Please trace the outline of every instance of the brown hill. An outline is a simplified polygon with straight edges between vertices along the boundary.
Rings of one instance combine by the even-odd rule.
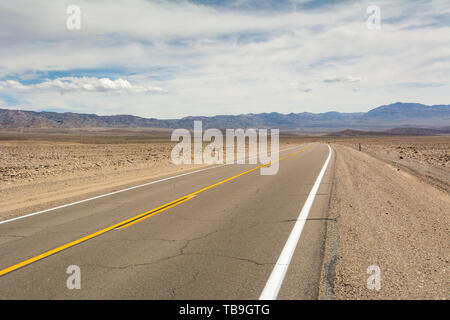
[[[406,103],[397,103],[387,106],[382,106],[365,113],[349,113],[329,112],[316,114],[307,112],[299,113],[282,114],[274,112],[270,113],[234,115],[220,115],[209,117],[189,117],[173,120],[162,120],[151,118],[145,118],[129,115],[100,116],[95,114],[89,114],[25,111],[0,109],[0,129],[17,130],[28,128],[157,128],[192,128],[194,120],[203,120],[203,128],[278,128],[286,130],[300,129],[314,131],[335,131],[341,128],[347,128],[355,130],[367,130],[380,131],[400,126],[415,127],[425,127],[434,128],[450,126],[450,105],[425,106],[420,104]]]

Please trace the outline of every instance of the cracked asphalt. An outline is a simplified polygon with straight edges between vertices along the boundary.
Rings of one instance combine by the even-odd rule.
[[[258,299],[294,225],[300,211],[328,155],[328,146],[315,143],[310,149],[281,161],[278,175],[263,176],[256,170],[203,192],[183,203],[126,228],[113,230],[0,277],[0,298],[5,299]],[[212,169],[117,194],[0,225],[0,270],[157,207],[200,189],[255,167],[255,165],[231,165]],[[317,299],[323,256],[328,205],[334,166],[330,164],[323,179],[279,295],[278,299]],[[71,265],[78,265],[81,271],[81,290],[70,290],[66,288],[67,268]],[[286,155],[296,150],[291,150],[280,155]]]

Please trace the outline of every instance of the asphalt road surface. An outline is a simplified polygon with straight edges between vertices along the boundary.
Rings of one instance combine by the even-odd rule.
[[[5,299],[259,299],[261,295],[279,262],[280,254],[289,247],[294,251],[285,273],[273,298],[282,299],[317,299],[323,252],[327,212],[333,173],[334,155],[326,144],[317,144],[299,146],[280,153],[279,172],[275,175],[261,175],[258,165],[229,165],[209,169],[16,220],[0,224],[0,298]],[[292,242],[290,236],[299,226],[299,215],[308,198],[313,200],[299,240]],[[67,273],[67,268],[72,265],[80,267],[80,289],[67,289],[67,279],[72,275]],[[320,175],[321,171],[323,177],[317,191],[310,194]]]

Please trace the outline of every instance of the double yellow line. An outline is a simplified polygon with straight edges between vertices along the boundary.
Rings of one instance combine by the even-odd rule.
[[[150,217],[162,212],[187,201],[191,199],[200,193],[234,179],[266,166],[270,166],[272,162],[256,167],[223,180],[209,186],[203,188],[192,193],[143,213],[118,223],[81,238],[56,248],[48,251],[2,270],[0,270],[0,276],[4,275],[23,267],[62,251],[115,229],[122,229],[149,218]],[[280,161],[300,153],[312,146],[310,145],[298,151],[284,157],[278,159],[277,161]]]

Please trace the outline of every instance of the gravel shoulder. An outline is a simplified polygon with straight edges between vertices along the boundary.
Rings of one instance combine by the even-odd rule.
[[[358,149],[358,144],[361,144],[362,151],[401,169],[408,172],[426,182],[445,192],[450,193],[450,136],[415,136],[397,137],[372,138],[356,138],[339,141],[339,144],[346,145]]]
[[[331,144],[336,153],[335,178],[329,212],[329,222],[327,226],[327,237],[319,298],[325,299],[450,299],[448,270],[450,247],[449,225],[450,199],[449,194],[424,182],[419,178],[390,164],[347,146]],[[367,280],[370,276],[366,269],[373,264],[381,269],[381,287],[379,291],[367,289]]]

